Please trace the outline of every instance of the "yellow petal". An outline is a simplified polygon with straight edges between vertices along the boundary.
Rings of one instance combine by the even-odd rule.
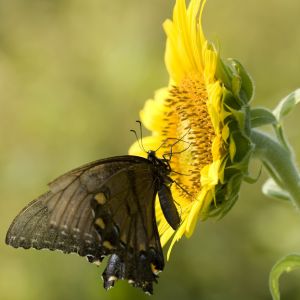
[[[169,226],[170,227],[166,230],[164,232],[161,236],[161,246],[164,247],[174,233],[174,230]]]
[[[193,203],[187,219],[187,223],[185,235],[189,238],[192,234],[195,228],[196,224],[198,220],[200,210],[203,205],[203,203],[205,196],[206,192],[203,188],[197,200]]]
[[[225,124],[222,130],[222,138],[225,143],[228,139],[230,132],[230,128],[229,130],[228,124]]]
[[[220,159],[221,153],[220,155],[220,150],[222,146],[222,136],[218,135],[220,136],[216,136],[213,141],[212,146],[212,152],[213,160],[215,161]]]
[[[177,230],[173,238],[167,253],[167,260],[169,260],[170,254],[173,247],[176,241],[178,241],[183,235],[186,229],[187,220],[186,218]]]
[[[236,153],[236,146],[235,142],[233,138],[230,138],[229,151],[231,161],[233,161],[234,158]]]
[[[217,185],[217,184],[219,180],[219,169],[221,164],[221,160],[217,160],[212,163],[211,164],[204,167],[201,172],[201,184],[203,187],[206,186],[211,187]]]
[[[191,0],[187,9],[185,0],[176,0],[173,16],[173,20],[167,20],[163,24],[167,37],[165,60],[170,77],[168,88],[164,88],[156,92],[154,98],[147,101],[140,115],[144,125],[152,132],[152,136],[143,139],[144,149],[149,150],[154,150],[160,147],[157,156],[162,157],[163,153],[168,154],[173,153],[170,163],[172,171],[170,175],[177,184],[172,184],[171,191],[182,222],[176,233],[170,226],[165,219],[158,201],[155,206],[158,228],[163,247],[174,234],[168,253],[168,259],[173,246],[183,235],[190,236],[194,230],[197,220],[205,218],[212,201],[215,197],[215,186],[219,183],[224,181],[224,171],[228,155],[230,131],[225,119],[230,113],[224,110],[223,95],[225,89],[222,83],[216,79],[216,70],[218,58],[217,52],[213,46],[207,42],[202,30],[201,21],[205,0]],[[130,148],[130,154],[146,156],[137,142]],[[167,139],[166,143],[162,144]]]
[[[143,137],[142,142],[141,140],[137,141],[132,145],[131,146],[128,151],[129,155],[134,155],[138,156],[147,157],[147,152],[144,151],[154,150],[158,148],[161,144],[162,142],[161,137],[157,136],[146,136],[148,137]],[[144,148],[144,149],[142,148],[143,146]]]
[[[164,103],[164,102],[168,97],[168,88],[161,88],[155,92],[154,100],[150,99],[146,101],[143,109],[140,113],[140,116],[141,120],[146,128],[152,131],[159,131],[160,129],[160,123],[166,111],[166,107]]]
[[[203,50],[205,70],[204,68],[204,76],[207,82],[207,84],[209,83],[214,82],[215,73],[217,64],[217,55],[216,51],[209,49],[210,45],[206,42]]]

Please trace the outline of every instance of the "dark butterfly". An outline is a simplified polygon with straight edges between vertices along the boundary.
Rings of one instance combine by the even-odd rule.
[[[162,210],[166,219],[172,228],[177,229],[180,223],[180,219],[170,191],[170,186],[173,181],[169,176],[171,169],[168,160],[156,158],[155,151],[149,151],[147,159],[141,157],[126,155],[99,160],[80,167],[61,176],[49,184],[50,190],[32,202],[20,212],[11,224],[6,237],[6,243],[14,247],[61,250],[65,253],[73,252],[86,257],[89,262],[100,263],[105,256],[109,255],[108,263],[102,275],[105,289],[112,287],[117,279],[127,279],[133,286],[141,288],[146,292],[153,293],[153,282],[157,282],[158,272],[164,269],[164,259],[157,227],[155,215],[155,199],[158,194]]]

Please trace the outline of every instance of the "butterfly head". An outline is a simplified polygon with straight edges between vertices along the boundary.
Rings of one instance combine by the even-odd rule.
[[[151,162],[153,162],[158,159],[156,155],[156,151],[152,150],[148,150],[147,152],[148,158]]]
[[[150,151],[147,151],[147,157],[149,161],[153,163],[153,164],[161,175],[164,176],[165,176],[169,175],[172,170],[171,171],[171,167],[169,163],[169,160],[165,158],[158,158],[156,155],[156,151],[152,150],[148,150]]]

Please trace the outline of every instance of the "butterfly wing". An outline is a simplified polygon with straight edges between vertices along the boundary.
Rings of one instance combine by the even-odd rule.
[[[154,203],[157,190],[157,184],[155,176],[151,173],[153,166],[149,163],[127,168],[119,172],[103,184],[100,191],[92,201],[92,206],[95,213],[96,230],[102,238],[102,244],[107,248],[113,250],[114,255],[111,256],[106,269],[103,274],[104,286],[108,288],[114,285],[115,280],[119,279],[128,279],[135,287],[140,287],[147,292],[152,293],[152,282],[156,280],[157,272],[162,270],[164,266],[164,260],[161,247],[155,218]]]
[[[44,194],[32,202],[20,212],[11,225],[7,233],[6,242],[14,247],[30,248],[31,247],[39,249],[48,248],[52,250],[58,249],[67,253],[74,252],[78,253],[83,256],[96,254],[99,244],[99,237],[94,228],[94,223],[93,216],[90,204],[93,197],[91,190],[97,188],[91,186],[99,184],[121,169],[130,165],[128,161],[121,163],[116,158],[116,161],[101,160],[76,169],[66,174],[61,176],[49,184],[50,191]]]
[[[66,253],[74,252],[87,257],[90,262],[101,261],[104,256],[111,255],[103,275],[105,288],[112,287],[116,279],[127,279],[135,286],[139,287],[148,292],[152,293],[152,282],[156,280],[156,272],[163,269],[164,261],[155,219],[154,204],[157,188],[157,183],[152,164],[147,160],[139,157],[129,156],[124,156],[95,162],[76,169],[62,176],[50,183],[50,191],[30,203],[14,220],[7,233],[6,243],[14,247],[33,248],[39,249],[46,248],[53,250],[59,249]]]

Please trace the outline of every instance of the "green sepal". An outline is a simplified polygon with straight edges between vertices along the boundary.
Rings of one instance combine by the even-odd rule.
[[[249,103],[252,99],[254,95],[254,86],[253,81],[248,73],[241,63],[234,59],[229,59],[223,60],[219,58],[218,61],[216,73],[216,77],[222,81],[226,88],[233,92],[234,95],[240,103],[241,105]]]
[[[275,116],[279,123],[286,115],[287,115],[293,110],[300,101],[300,89],[298,89],[293,92],[280,101],[276,108],[273,111],[274,116]]]
[[[269,286],[270,290],[273,300],[280,300],[279,281],[280,276],[285,272],[289,272],[294,270],[300,268],[300,254],[290,254],[283,258],[278,261],[272,268],[269,278]]]
[[[250,105],[249,107],[248,105],[244,107],[245,119],[245,126],[244,131],[245,129],[244,133],[248,136],[252,135],[251,134],[251,126],[250,109]]]
[[[240,110],[231,110],[231,118],[235,120],[237,122],[233,122],[233,120],[230,120],[232,121],[228,123],[230,130],[230,132],[237,130],[237,129],[243,131],[245,130],[245,122],[246,116],[244,111]]]
[[[230,59],[232,65],[241,79],[241,88],[239,94],[240,98],[246,103],[248,103],[253,99],[254,95],[254,83],[251,77],[244,67],[238,60],[234,59]]]
[[[252,99],[254,91],[252,80],[242,65],[238,61],[231,59],[223,60],[219,58],[217,66],[216,78],[220,80],[225,87],[223,90],[223,103],[225,110],[229,113],[224,122],[229,128],[230,135],[227,151],[230,153],[226,159],[226,166],[224,172],[224,182],[218,184],[215,188],[215,199],[211,204],[207,212],[207,217],[215,217],[217,216],[221,218],[228,213],[235,203],[238,198],[241,183],[245,178],[251,180],[248,175],[248,170],[249,160],[253,151],[254,147],[250,139],[251,130],[249,101]]]
[[[250,110],[250,116],[251,124],[251,128],[254,128],[266,125],[272,124],[276,124],[277,122],[277,120],[273,113],[269,110],[265,108],[255,108]]]
[[[234,173],[230,176],[230,175],[226,175],[227,178],[229,176],[229,180],[225,184],[221,185],[221,184],[216,187],[216,201],[212,203],[210,208],[208,212],[208,217],[217,217],[220,219],[222,218],[229,212],[236,202],[238,198],[239,192],[243,177],[241,171],[234,170],[229,171]]]
[[[278,199],[276,200],[292,201],[292,199],[288,192],[284,190],[276,184],[276,182],[271,178],[269,178],[264,184],[262,188],[262,190],[263,194],[271,198]]]
[[[245,174],[248,174],[248,170],[249,160],[251,156],[253,150],[253,146],[249,139],[246,136],[242,135],[242,139],[244,140],[244,146],[240,147],[240,143],[239,145],[236,158],[240,158],[240,162],[232,162],[228,158],[223,177],[227,180],[223,183],[219,183],[216,187],[215,192],[215,201],[213,201],[207,213],[207,217],[216,217],[221,218],[225,216],[231,209],[237,200],[239,195],[240,187],[242,182],[245,178]],[[240,132],[237,131],[233,134],[236,135],[234,139],[241,141]]]
[[[223,67],[225,67],[226,72],[229,76],[230,84],[227,84],[227,88],[231,91],[235,99],[235,102],[237,102],[239,108],[240,108],[247,103],[243,101],[240,96],[240,93],[242,85],[242,79],[235,67],[232,60],[228,59],[225,61],[224,62]]]
[[[228,90],[231,90],[232,76],[232,72],[228,66],[226,64],[223,59],[220,58],[220,56],[218,56],[216,72],[216,78],[220,80]]]
[[[238,102],[236,98],[232,93],[232,92],[226,89],[224,89],[223,94],[223,99],[224,107],[228,109],[229,111],[236,110],[240,110],[242,106],[241,105],[239,101]]]
[[[240,130],[247,135],[250,135],[251,130],[250,115],[250,110],[248,106],[244,106],[240,107],[237,109],[231,107],[227,105],[228,101],[227,103],[223,105],[226,105],[227,109],[231,114],[227,119],[229,127],[230,127],[230,131],[234,131],[236,126],[238,125],[239,130]],[[230,94],[226,96],[226,100],[231,99]],[[238,123],[237,124],[237,125],[234,124]]]
[[[239,111],[235,110],[231,110],[231,122],[227,124],[231,124],[230,128],[232,132],[233,131],[237,130],[237,129],[247,136],[250,136],[251,132],[250,113],[250,111],[247,106],[244,107]],[[234,125],[237,123],[238,126]],[[236,122],[233,121],[235,120]]]
[[[252,151],[253,149],[253,145],[248,137],[240,131],[233,131],[230,136],[230,140],[236,145],[236,148],[235,155],[231,158],[233,165],[232,167],[236,167],[237,163],[241,164],[241,163],[246,165],[248,166],[249,155]]]
[[[232,91],[235,97],[239,100],[240,100],[240,94],[239,96],[241,89],[242,85],[242,81],[241,77],[237,74],[234,74],[233,78],[232,79]],[[245,104],[244,103],[240,101],[241,104]]]

